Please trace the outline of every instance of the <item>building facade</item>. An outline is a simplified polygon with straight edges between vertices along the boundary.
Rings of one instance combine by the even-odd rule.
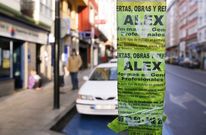
[[[88,2],[89,1],[83,0],[74,1],[72,0],[61,0],[61,30],[63,30],[61,34],[61,53],[62,59],[66,66],[68,63],[68,58],[70,54],[71,49],[74,48],[76,49],[78,54],[80,53],[79,50],[79,46],[80,42],[79,37],[79,13],[80,7],[86,7]]]
[[[95,23],[98,15],[98,1],[94,0],[80,0],[76,1],[70,0],[62,0],[61,3],[61,18],[62,22],[61,25],[63,22],[62,28],[64,27],[66,30],[62,36],[62,53],[64,57],[65,64],[67,64],[67,60],[69,56],[71,49],[71,48],[75,48],[82,58],[83,62],[83,64],[82,68],[86,68],[91,67],[98,64],[99,62],[99,45],[101,41],[105,41],[107,40],[105,36],[100,31]]]
[[[186,58],[186,57],[190,59],[198,60],[202,69],[205,69],[206,58],[205,53],[205,47],[206,39],[205,41],[206,33],[206,11],[204,7],[206,6],[206,1],[202,0],[173,0],[168,7],[168,17],[167,24],[168,22],[167,29],[167,55],[170,56],[175,56],[180,60]]]
[[[197,53],[197,46],[198,42],[197,35],[198,17],[198,0],[180,0],[178,1],[179,17],[178,15],[179,21],[179,33],[180,47],[181,57],[187,57],[191,58],[193,57],[198,58]]]
[[[178,14],[177,2],[178,1],[174,0],[168,5],[167,14],[167,28],[166,35],[167,33],[166,38],[167,38],[166,41],[166,46],[167,54],[165,54],[169,57],[176,57],[180,55],[181,53],[179,47],[179,24],[177,20],[178,20],[178,16],[177,12]]]
[[[198,15],[199,13],[198,24],[198,45],[199,43],[198,49],[200,50],[198,50],[200,54],[201,68],[205,70],[206,70],[206,11],[205,9],[206,5],[206,1],[204,0],[199,0],[198,8],[199,10]]]
[[[48,21],[41,20],[41,18],[38,19],[34,17],[36,13],[37,15],[36,9],[37,10],[35,6],[37,1],[32,1],[27,0],[26,2],[23,0],[10,0],[9,2],[4,0],[0,0],[0,82],[2,87],[0,89],[0,95],[6,95],[12,93],[16,89],[28,88],[28,77],[31,69],[35,70],[40,74],[42,73],[45,78],[51,78],[51,74],[50,76],[41,69],[41,65],[45,65],[50,68],[49,59],[49,54],[43,48],[48,45],[48,37],[50,30],[50,26],[46,22]],[[42,14],[41,12],[37,12],[40,14]]]
[[[106,62],[110,59],[116,56],[117,42],[116,37],[117,39],[116,28],[117,25],[116,20],[116,0],[98,0],[99,10],[98,16],[97,17],[97,21],[98,19],[100,23],[97,24],[97,26],[107,38],[107,42],[101,42],[100,45],[100,53],[102,60],[102,62]]]

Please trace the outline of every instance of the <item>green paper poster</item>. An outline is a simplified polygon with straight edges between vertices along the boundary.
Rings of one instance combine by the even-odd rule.
[[[118,59],[118,108],[119,112],[118,119],[118,124],[122,126],[116,126],[117,130],[113,128],[116,132],[128,129],[130,135],[162,135],[163,111],[164,104],[165,86],[165,42],[166,20],[166,2],[132,2],[132,0],[127,2],[120,0],[117,3],[117,37]],[[112,129],[112,122],[110,126]]]

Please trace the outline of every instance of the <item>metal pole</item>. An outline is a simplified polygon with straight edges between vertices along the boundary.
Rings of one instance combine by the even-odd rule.
[[[13,78],[13,57],[10,57],[10,66],[11,64],[10,69],[10,78]],[[10,41],[10,56],[14,55],[13,54],[13,41]]]
[[[94,37],[95,33],[94,26],[92,26],[91,31],[92,38],[91,36],[92,40],[91,38],[91,69],[95,68],[94,67],[94,48],[93,50],[94,46]]]
[[[59,61],[60,45],[60,2],[61,1],[57,0],[55,2],[55,38],[54,51],[55,55],[54,62],[55,60],[54,65],[54,101],[53,108],[55,109],[59,109],[60,107],[60,98],[59,81]]]

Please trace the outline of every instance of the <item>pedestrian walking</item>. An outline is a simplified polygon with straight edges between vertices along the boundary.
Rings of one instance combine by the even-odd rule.
[[[68,60],[68,67],[67,65],[68,70],[70,73],[72,86],[72,90],[78,89],[79,88],[78,85],[79,85],[78,82],[78,72],[82,64],[82,61],[80,55],[77,54],[76,49],[72,49],[71,55]]]

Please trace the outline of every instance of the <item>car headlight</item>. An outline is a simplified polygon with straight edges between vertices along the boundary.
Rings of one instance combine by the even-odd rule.
[[[92,96],[88,95],[83,95],[79,94],[78,97],[78,99],[87,100],[94,100]]]

